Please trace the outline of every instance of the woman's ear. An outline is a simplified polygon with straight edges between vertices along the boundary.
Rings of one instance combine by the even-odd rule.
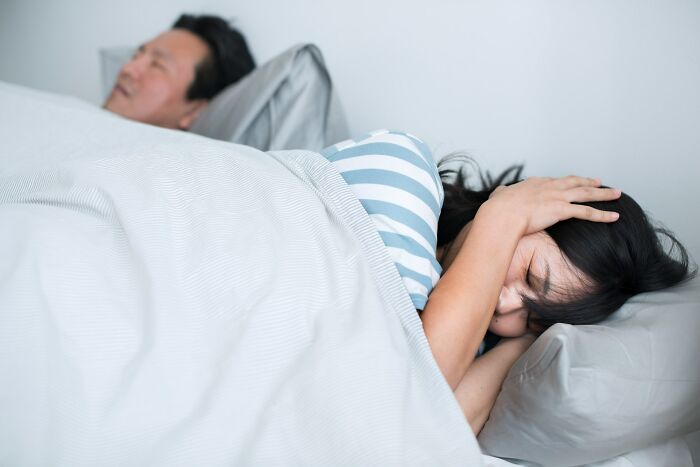
[[[185,113],[178,122],[178,128],[185,131],[189,129],[196,119],[204,109],[208,105],[209,101],[205,99],[196,99],[188,103],[188,108]]]

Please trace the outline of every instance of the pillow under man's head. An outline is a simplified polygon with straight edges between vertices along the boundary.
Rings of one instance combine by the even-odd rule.
[[[130,61],[125,64],[120,71],[116,82],[103,107],[126,118],[168,128],[188,129],[211,98],[227,86],[239,80],[256,67],[243,35],[219,17],[182,15],[169,30],[141,45]]]

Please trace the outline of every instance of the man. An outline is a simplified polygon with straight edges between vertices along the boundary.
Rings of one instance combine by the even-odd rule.
[[[105,103],[104,108],[127,118],[167,128],[188,129],[212,97],[228,85],[237,81],[256,67],[244,37],[220,17],[183,15],[175,23],[171,29],[142,45],[128,63],[121,69],[116,83]]]

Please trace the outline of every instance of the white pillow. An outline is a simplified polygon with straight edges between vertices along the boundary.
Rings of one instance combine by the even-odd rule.
[[[485,453],[495,456],[522,460],[548,466],[570,466],[597,462],[650,446],[700,430],[700,276],[689,282],[668,290],[635,296],[606,321],[598,325],[578,326],[558,324],[546,331],[511,369],[489,419],[478,438]]]

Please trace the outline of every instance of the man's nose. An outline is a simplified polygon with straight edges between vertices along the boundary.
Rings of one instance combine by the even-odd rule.
[[[145,68],[147,62],[145,54],[138,54],[126,63],[122,68],[121,73],[135,79],[139,77]]]
[[[519,291],[512,287],[508,287],[504,285],[499,295],[497,304],[495,314],[506,314],[522,308],[522,299]]]

